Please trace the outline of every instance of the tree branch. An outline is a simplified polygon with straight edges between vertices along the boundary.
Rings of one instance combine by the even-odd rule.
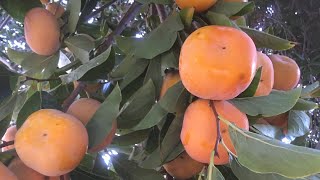
[[[160,21],[162,24],[165,20],[167,16],[166,13],[164,5],[160,4],[155,4],[155,6],[157,10],[160,20]]]
[[[96,53],[99,54],[103,52],[108,49],[111,45],[113,41],[115,36],[120,35],[124,29],[125,29],[127,24],[131,21],[140,10],[142,6],[142,4],[138,2],[135,1],[130,7],[124,16],[119,23],[115,30],[107,36],[104,42],[96,49]]]
[[[218,144],[219,144],[221,139],[220,126],[220,121],[219,116],[216,109],[213,101],[210,101],[210,105],[212,109],[216,119],[217,131],[217,136],[216,143],[214,148],[215,154],[215,156],[219,157],[218,150]]]
[[[86,21],[95,16],[101,12],[106,8],[108,7],[117,1],[118,0],[113,0],[101,6],[100,8],[95,11],[94,11],[87,15],[83,17],[82,21]]]
[[[14,141],[4,141],[2,142],[4,143],[0,144],[0,148],[3,148],[14,144]]]
[[[71,104],[73,103],[75,99],[78,95],[86,86],[86,84],[85,83],[80,81],[78,85],[73,91],[68,98],[64,101],[62,106],[63,112],[66,112]]]

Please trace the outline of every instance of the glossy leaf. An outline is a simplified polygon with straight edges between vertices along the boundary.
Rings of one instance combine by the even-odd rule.
[[[193,18],[194,12],[195,14],[195,10],[192,6],[191,8],[185,8],[181,10],[179,14],[180,14],[180,17],[184,25],[189,28],[191,25]]]
[[[255,44],[257,48],[269,48],[275,50],[287,50],[293,48],[296,44],[295,42],[289,41],[264,32],[249,28],[245,27],[240,27],[241,29],[251,37]]]
[[[267,117],[278,115],[285,112],[289,111],[297,102],[301,93],[301,88],[297,88],[289,91],[281,91],[273,90],[270,94],[269,96],[252,97],[242,98],[236,98],[228,101],[230,102],[236,106],[239,110],[251,116],[255,116],[260,115]]]
[[[214,12],[208,11],[206,14],[207,19],[209,20],[210,24],[215,25],[223,26],[232,27],[238,28],[237,25],[232,22],[228,17],[223,14],[216,13]]]
[[[140,59],[141,60],[137,60],[135,64],[130,67],[130,69],[123,78],[123,79],[119,84],[120,88],[123,89],[134,80],[137,78],[144,72],[148,65],[148,61]]]
[[[13,93],[10,97],[6,98],[5,100],[1,102],[0,107],[0,121],[4,119],[10,114],[12,113],[15,106],[18,95],[17,97],[17,93]]]
[[[111,130],[113,121],[115,121],[119,113],[119,107],[121,100],[121,93],[120,89],[118,85],[117,84],[111,93],[100,106],[89,122],[86,127],[88,132],[89,138],[89,149],[99,144],[104,140],[107,135]]]
[[[305,112],[301,111],[291,111],[289,112],[288,125],[288,136],[292,136],[297,137],[302,136],[310,132],[311,119]]]
[[[152,59],[149,62],[149,63],[144,80],[144,84],[147,83],[150,79],[154,83],[155,89],[155,94],[157,98],[160,94],[163,77],[161,75],[161,60],[159,56]]]
[[[17,64],[21,65],[23,61],[27,56],[31,55],[31,53],[29,52],[25,52],[19,51],[9,48],[8,47],[7,54],[8,56],[11,61]]]
[[[300,98],[292,109],[295,110],[299,110],[304,111],[311,110],[315,109],[319,107],[318,104],[312,101],[308,101]]]
[[[26,13],[31,9],[35,7],[42,7],[42,3],[41,5],[40,1],[34,0],[28,0],[28,2],[27,2],[24,0],[1,0],[0,2],[0,6],[5,10],[6,10],[8,14],[16,20],[22,23],[24,22],[24,18]]]
[[[25,71],[24,75],[25,74],[28,76],[39,79],[48,79],[54,73],[57,68],[58,63],[59,59],[59,52],[58,52],[51,56],[41,56],[34,53],[31,54],[25,58],[24,59],[21,64],[22,67]]]
[[[320,151],[308,148],[296,146],[290,144],[286,144],[280,141],[268,138],[264,136],[249,132],[245,132],[241,130],[234,125],[224,120],[223,119],[224,123],[228,123],[229,127],[229,131],[231,138],[236,150],[239,162],[244,166],[252,171],[260,173],[274,173],[290,178],[301,178],[310,176],[319,173],[320,171],[318,167],[320,166]],[[298,162],[304,162],[302,163],[296,163]]]
[[[104,52],[96,57],[92,59],[88,62],[80,66],[76,69],[71,72],[71,73],[59,76],[62,81],[62,83],[66,84],[77,80],[81,78],[84,74],[93,68],[98,66],[105,62],[108,58],[110,54],[111,50],[111,48],[110,48]]]
[[[152,106],[155,102],[155,88],[151,79],[146,84],[136,91],[124,105],[121,110],[121,112],[118,118],[117,117],[118,127],[121,128],[126,129],[131,128],[139,123],[149,111],[152,107]]]
[[[132,53],[136,56],[142,58],[151,59],[160,54],[164,52],[169,50],[173,45],[177,37],[177,32],[183,29],[184,27],[179,15],[180,14],[174,13],[165,20],[165,21],[154,30],[143,38],[121,37],[116,37],[117,44],[122,51],[128,54]]]
[[[68,48],[74,53],[75,57],[79,59],[83,64],[88,62],[89,60],[89,55],[90,51],[94,48],[94,38],[93,40],[90,36],[82,34],[77,35],[73,36],[72,36],[68,38],[64,41]]]
[[[208,171],[207,180],[225,180],[224,176],[223,176],[219,170],[219,169],[216,168],[214,164],[214,153],[213,151],[210,159],[210,163],[208,167]]]
[[[148,137],[150,130],[148,129],[144,129],[146,130],[141,130],[132,132],[124,135],[114,137],[112,144],[120,146],[125,146],[132,145],[140,143]]]
[[[68,28],[69,33],[74,33],[76,29],[78,23],[80,11],[81,11],[81,1],[77,0],[70,0],[68,3],[67,10],[69,13],[68,21],[67,26],[67,30]]]
[[[240,2],[228,2],[220,1],[211,8],[210,7],[209,11],[217,13],[227,15],[225,16],[230,17],[234,15],[241,16],[253,11],[254,9],[254,3],[252,2],[245,2],[247,3]]]

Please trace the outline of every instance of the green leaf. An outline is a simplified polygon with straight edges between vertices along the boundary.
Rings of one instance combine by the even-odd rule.
[[[81,11],[81,1],[77,0],[71,0],[68,2],[67,11],[69,12],[68,23],[66,24],[68,29],[69,33],[74,33],[76,29],[78,22],[80,16],[79,15]]]
[[[0,6],[12,17],[16,20],[22,23],[24,22],[24,18],[26,13],[31,9],[37,7],[42,7],[42,4],[37,0],[1,0],[0,2]]]
[[[158,146],[156,150],[151,153],[141,164],[140,166],[146,168],[155,168],[160,166],[174,159],[180,154],[184,151],[183,145],[182,144],[180,140],[180,134],[182,126],[183,116],[177,116],[171,123],[160,145],[161,146]]]
[[[235,16],[233,15],[240,16],[241,16],[253,11],[255,6],[253,2],[248,2],[244,3],[240,2],[227,2],[219,1],[219,2],[215,4],[212,8],[209,9],[209,12],[220,13],[218,14],[223,14],[228,17]]]
[[[140,76],[145,70],[148,65],[149,62],[146,60],[145,60],[139,59],[141,60],[137,60],[135,64],[131,66],[129,71],[127,73],[123,78],[123,79],[119,84],[121,89],[123,89],[134,80]]]
[[[311,98],[315,98],[320,97],[320,87],[318,88],[317,88],[310,92],[310,96]]]
[[[145,77],[144,82],[144,84],[148,82],[151,79],[154,84],[155,88],[155,94],[157,98],[160,94],[163,78],[161,74],[161,60],[159,56],[158,56],[153,59],[150,60],[149,63]]]
[[[310,129],[311,121],[310,117],[304,112],[302,111],[295,111],[293,110],[289,112],[288,125],[288,134],[286,135],[290,136],[299,137],[309,133]]]
[[[178,59],[174,54],[174,53],[171,49],[171,51],[166,52],[160,55],[161,61],[161,73],[164,77],[165,73],[165,70],[171,68],[179,69],[178,68],[178,63],[179,65]]]
[[[303,99],[299,99],[295,105],[292,109],[295,110],[299,110],[304,111],[311,110],[315,109],[319,107],[318,104],[312,101],[308,101]]]
[[[147,169],[140,168],[135,162],[131,161],[128,160],[127,156],[126,156],[122,154],[118,154],[117,156],[114,156],[111,158],[113,166],[116,171],[122,179],[135,180],[151,180],[149,179],[156,180],[164,180],[164,179],[163,175],[156,171],[155,170]]]
[[[208,11],[206,14],[207,19],[209,20],[210,24],[215,25],[231,27],[234,27],[238,29],[238,26],[234,23],[226,16],[223,14],[216,13],[214,12]]]
[[[302,89],[301,97],[306,98],[311,98],[311,93],[316,90],[319,89],[320,89],[320,85],[319,81],[316,81],[316,82],[310,85],[309,85]]]
[[[159,4],[172,4],[173,3],[172,0],[137,0],[137,2],[139,2],[143,4],[148,4],[152,3]]]
[[[235,126],[231,123],[225,120],[221,117],[222,120],[229,125],[229,133],[236,150],[239,162],[245,167],[249,169],[254,172],[261,173],[274,173],[290,178],[300,178],[310,176],[316,174],[320,172],[319,165],[320,167],[320,151],[318,150],[286,144],[280,141],[268,138],[267,137],[250,132],[245,132]],[[302,162],[304,163],[297,163]]]
[[[88,62],[80,66],[76,69],[71,72],[71,73],[59,76],[62,81],[62,83],[66,84],[77,80],[81,78],[84,74],[93,68],[94,68],[100,65],[105,62],[108,58],[110,54],[111,50],[111,48],[110,48],[104,52],[96,57],[92,59]]]
[[[14,149],[12,150],[11,150],[3,152],[0,153],[0,162],[1,162],[6,165],[8,165],[11,161],[16,155],[16,153]]]
[[[121,112],[118,118],[117,119],[118,127],[121,129],[127,129],[131,128],[139,123],[141,119],[143,119],[152,107],[152,106],[155,102],[155,88],[151,79],[146,84],[136,91],[124,105],[121,110]]]
[[[48,93],[44,91],[37,91],[25,102],[20,111],[18,115],[16,125],[17,123],[17,128],[19,129],[28,117],[30,115],[34,112],[39,110],[42,109],[60,109],[60,108],[56,100]]]
[[[121,62],[121,63],[114,68],[110,74],[111,77],[114,78],[121,78],[125,76],[130,69],[136,62],[141,60],[142,59],[138,59],[131,54],[128,54]]]
[[[207,180],[225,180],[224,176],[221,173],[214,165],[214,156],[215,152],[213,151],[210,159],[210,163],[208,167],[208,171]]]
[[[266,174],[256,173],[241,165],[238,161],[234,159],[234,160],[231,161],[231,167],[233,172],[239,179],[252,180],[292,180],[294,179],[284,177],[280,175],[274,173],[270,173]]]
[[[292,48],[297,44],[294,42],[290,41],[277,37],[273,35],[268,34],[262,31],[260,31],[245,27],[242,26],[241,29],[251,37],[255,44],[257,48],[269,48],[275,50],[287,50]]]
[[[280,139],[280,137],[283,137],[283,134],[282,129],[279,128],[268,124],[256,124],[252,126],[257,129],[260,133],[262,135],[263,135],[267,136],[271,138]]]
[[[0,119],[0,137],[3,137],[11,121],[12,114],[8,114],[4,119]]]
[[[10,60],[15,63],[21,65],[23,61],[27,56],[28,56],[32,54],[29,52],[25,52],[19,51],[9,48],[7,50],[7,54]]]
[[[184,28],[183,24],[178,13],[174,13],[165,20],[165,21],[154,30],[143,38],[121,37],[120,36],[116,38],[117,44],[121,50],[127,54],[132,53],[136,56],[142,58],[151,59],[164,52],[168,51],[172,47],[176,40],[178,32]]]
[[[132,129],[136,130],[147,129],[152,127],[159,123],[170,111],[172,113],[176,111],[177,102],[178,102],[180,96],[183,95],[183,92],[186,91],[181,82],[182,81],[180,81],[167,90],[166,94],[164,96],[159,102],[154,105],[153,106],[146,116],[140,121],[138,125],[137,125]]]
[[[193,21],[193,16],[195,12],[195,9],[192,7],[188,8],[186,8],[182,9],[179,13],[181,19],[184,25],[189,28],[190,26],[191,28],[192,19]]]
[[[132,145],[140,143],[148,137],[150,130],[148,129],[144,130],[135,131],[121,136],[115,136],[112,142],[113,145],[124,146]]]
[[[21,64],[22,67],[25,71],[24,75],[25,74],[33,78],[42,79],[48,79],[54,73],[57,68],[58,63],[59,59],[59,52],[58,52],[51,56],[44,56],[38,55],[34,53],[31,54],[25,58],[24,59]]]
[[[13,93],[10,97],[5,100],[1,102],[0,107],[0,121],[4,119],[10,114],[12,113],[14,108],[16,104],[17,96],[18,98],[17,93]]]
[[[68,38],[64,41],[68,48],[74,53],[75,57],[79,59],[83,64],[89,62],[89,55],[90,51],[94,48],[94,39],[87,35],[83,34],[79,34],[79,35],[72,36]]]
[[[248,88],[237,97],[239,98],[246,97],[250,97],[254,96],[255,93],[257,89],[260,82],[262,70],[262,67],[259,67],[257,71],[254,78]]]
[[[87,153],[81,161],[79,165],[80,168],[87,171],[92,171],[97,154],[93,154]]]
[[[280,91],[274,90],[267,96],[252,97],[242,98],[236,98],[228,101],[230,102],[236,106],[239,110],[251,116],[254,116],[261,115],[264,117],[268,117],[278,115],[285,112],[289,111],[297,102],[301,93],[301,88],[297,88],[289,91]]]
[[[119,113],[119,107],[121,100],[121,93],[120,89],[118,85],[117,84],[111,93],[100,106],[89,122],[86,127],[88,132],[89,138],[89,149],[101,143],[105,138],[111,130],[113,121],[115,121]]]
[[[238,26],[247,26],[246,19],[244,16],[241,16],[239,17],[235,20],[232,21]]]

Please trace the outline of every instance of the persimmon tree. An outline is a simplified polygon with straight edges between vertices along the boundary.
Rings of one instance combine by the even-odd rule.
[[[10,168],[10,163],[20,156],[21,162],[39,173],[38,169],[31,165],[33,159],[46,159],[45,153],[33,154],[28,151],[28,163],[22,161],[27,158],[21,156],[19,152],[34,148],[34,152],[41,152],[42,142],[32,142],[24,145],[23,134],[26,130],[32,114],[42,109],[52,109],[60,115],[81,121],[88,134],[88,149],[77,166],[65,174],[59,174],[61,179],[118,179],[206,179],[210,180],[231,179],[318,179],[320,171],[320,151],[307,147],[301,142],[309,133],[312,120],[309,113],[319,107],[315,100],[320,96],[320,82],[305,80],[308,68],[299,68],[295,61],[295,56],[284,53],[300,44],[295,40],[278,33],[269,28],[258,30],[247,24],[247,16],[255,11],[255,2],[212,0],[204,4],[192,5],[192,1],[152,0],[119,1],[115,0],[72,0],[55,2],[66,10],[57,16],[57,10],[45,10],[47,3],[36,0],[0,0],[1,13],[5,15],[0,26],[1,30],[9,21],[20,33],[19,39],[25,48],[11,44],[1,43],[3,51],[1,55],[1,76],[10,77],[4,89],[9,92],[1,96],[0,111],[0,136],[4,136],[7,129],[14,124],[18,130],[19,136],[17,153],[13,146],[16,139],[4,139],[0,147],[12,148],[0,154],[0,161]],[[66,132],[65,140],[61,137],[62,144],[56,138],[57,147],[49,153],[68,151],[68,146],[60,146],[69,140]],[[274,88],[274,74],[281,79],[282,85],[292,80],[289,89]],[[257,66],[257,52],[269,66],[266,73],[263,66]],[[258,89],[264,81],[269,81],[261,96]],[[30,12],[41,12],[41,16],[30,16]],[[209,31],[202,31],[204,27],[215,27]],[[53,114],[37,123],[53,118]],[[192,147],[186,145],[192,137]],[[290,69],[290,78],[284,71]],[[210,123],[201,124],[202,118]],[[201,101],[201,106],[193,105]],[[55,133],[63,132],[55,128]],[[75,142],[69,146],[74,149]],[[109,163],[104,162],[107,156]],[[290,60],[290,66],[285,67]]]

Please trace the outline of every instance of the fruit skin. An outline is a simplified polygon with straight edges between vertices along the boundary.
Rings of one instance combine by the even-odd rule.
[[[184,152],[181,154],[175,159],[163,165],[164,168],[169,174],[177,179],[182,179],[182,180],[191,178],[193,176],[199,173],[200,173],[204,166],[204,164],[196,161],[191,158],[186,152]]]
[[[182,129],[180,137],[186,151],[194,160],[204,163],[209,163],[211,154],[214,149],[217,138],[217,129],[216,118],[213,111],[211,106],[209,100],[198,99],[189,105],[185,113]],[[241,112],[233,105],[226,101],[214,101],[215,108],[218,114],[227,120],[233,123],[238,127],[247,130],[249,129],[249,123],[247,118],[245,114]],[[220,122],[220,130],[221,136],[225,144],[232,153],[237,154],[231,140],[228,129],[228,125],[221,121]],[[216,165],[227,164],[229,160],[228,152],[222,144],[218,144],[218,149],[219,157],[216,156],[214,160]]]
[[[298,83],[300,79],[300,71],[299,67],[296,62],[292,59],[286,56],[274,54],[274,55],[269,56],[269,57],[272,62],[274,70],[274,84],[273,89],[281,90],[285,91],[293,89]]]
[[[60,45],[60,31],[58,22],[54,15],[45,9],[41,8],[34,8],[27,12],[24,21],[24,30],[26,41],[29,46],[32,50],[34,52],[40,55],[49,56],[55,53],[59,49]]]
[[[6,180],[18,180],[17,176],[12,172],[1,162],[0,163],[0,175],[1,179]]]
[[[54,109],[43,109],[35,112],[30,115],[18,131],[16,135],[15,142],[16,151],[19,157],[25,165],[46,176],[58,176],[63,175],[71,171],[79,165],[86,152],[88,144],[88,134],[83,124],[77,119],[70,115]],[[37,158],[34,158],[36,154]]]
[[[88,83],[84,89],[88,94],[93,94],[97,92],[102,86],[102,84],[98,83]],[[74,84],[74,88],[76,88],[79,84],[79,82],[78,81],[74,81],[73,84]]]
[[[215,4],[218,1],[216,0],[175,0],[176,3],[179,7],[181,9],[194,7],[196,12],[200,12],[205,11]]]
[[[288,126],[288,122],[289,114],[288,112],[286,113],[285,113],[278,115],[270,117],[264,117],[263,119],[267,121],[269,124],[280,128],[284,128]]]
[[[8,167],[17,177],[18,179],[29,180],[44,180],[46,177],[43,175],[26,166],[18,157],[15,157],[10,163]],[[58,180],[60,179],[59,176],[55,176],[57,177],[50,177],[47,179],[52,180]],[[69,180],[68,175],[65,175],[65,180]]]
[[[66,113],[72,115],[78,119],[85,125],[89,122],[95,113],[99,108],[101,104],[99,101],[89,98],[82,98],[73,102],[70,106]],[[90,152],[97,152],[102,150],[111,143],[115,135],[117,128],[117,124],[116,120],[114,121],[113,121],[111,130],[107,135],[103,142],[93,147],[88,150]]]
[[[59,18],[64,14],[65,10],[63,6],[58,3],[54,2],[52,3],[50,3],[46,5],[46,9],[52,13],[56,18]]]
[[[257,52],[257,69],[260,67],[262,67],[261,78],[254,96],[265,96],[269,95],[272,90],[274,83],[274,71],[272,63],[269,57],[261,52]]]
[[[160,93],[160,99],[164,96],[168,89],[172,87],[174,85],[181,80],[180,77],[179,72],[175,71],[176,72],[171,72],[166,74],[163,81]]]
[[[7,142],[12,141],[16,138],[15,137],[17,130],[16,126],[15,125],[10,127],[6,130],[6,131],[3,137],[2,136],[2,141],[6,141]],[[14,149],[14,145],[11,145],[9,146],[4,147],[0,150],[2,150],[2,152],[8,151],[9,150]]]
[[[218,26],[213,25],[200,28],[188,36],[181,49],[179,63],[179,70],[181,79],[183,84],[190,93],[203,99],[220,100],[226,100],[231,99],[237,96],[249,86],[255,74],[257,59],[256,60],[257,53],[255,45],[250,37],[243,32],[234,28]]]

